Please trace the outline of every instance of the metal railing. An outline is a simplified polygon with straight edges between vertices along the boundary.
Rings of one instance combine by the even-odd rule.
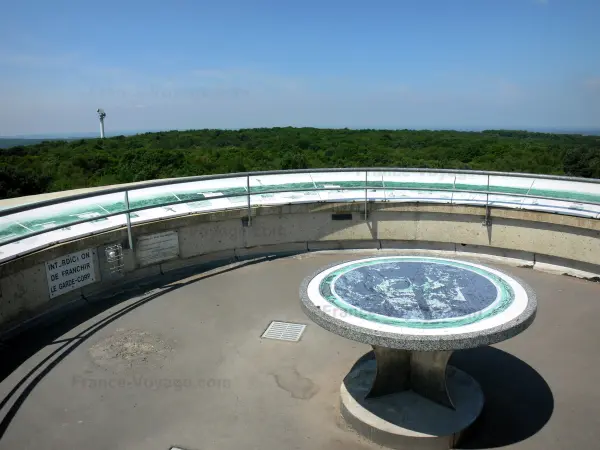
[[[250,223],[252,216],[253,198],[292,192],[319,193],[330,191],[346,192],[363,191],[364,195],[347,198],[336,198],[315,200],[336,202],[345,201],[364,201],[365,221],[368,217],[368,201],[391,201],[385,193],[399,191],[450,194],[450,198],[404,197],[393,201],[436,202],[445,201],[452,204],[480,204],[486,208],[484,224],[489,225],[490,207],[511,203],[509,199],[520,199],[522,208],[524,200],[537,200],[562,203],[554,206],[540,205],[557,213],[580,215],[585,212],[588,217],[600,218],[600,180],[568,177],[514,173],[471,171],[462,170],[387,168],[352,168],[348,169],[307,169],[301,170],[240,173],[192,177],[144,182],[131,186],[121,186],[10,207],[0,210],[0,221],[4,220],[6,225],[23,227],[27,231],[14,236],[0,237],[0,249],[4,246],[47,233],[120,215],[125,215],[130,248],[133,248],[132,224],[131,215],[137,212],[182,204],[245,197],[245,206]],[[34,213],[42,208],[64,205],[81,200],[97,199],[122,193],[122,207],[112,211],[96,203],[106,213],[71,220],[52,226],[46,226],[36,230],[19,221],[19,216]],[[153,188],[216,181],[232,180],[237,179],[238,185],[216,187],[209,190],[237,190],[233,192],[207,197],[202,192],[181,198],[173,192],[173,200],[139,206],[131,205],[131,194]],[[252,181],[277,175],[285,175],[289,182],[252,186]],[[549,192],[554,195],[543,195],[530,193],[538,179],[541,184],[548,183],[558,185],[562,189],[554,190],[542,187],[541,192]],[[517,180],[522,186],[515,187],[510,185],[495,187],[489,183],[493,179]],[[424,176],[440,176],[446,180],[438,183],[429,180],[430,187],[424,186],[423,181],[409,181]],[[456,200],[456,194],[485,195],[485,200],[466,199]],[[319,180],[319,187],[312,176],[331,174],[331,180]],[[487,183],[469,185],[470,178],[486,179]],[[476,186],[477,188],[457,188],[458,176],[465,178],[458,185]],[[308,179],[299,182],[299,176],[308,176],[314,187],[306,187]],[[356,175],[349,180],[339,180],[339,174]],[[212,210],[240,209],[242,207],[231,205]],[[383,198],[369,195],[369,191],[376,193],[383,191]],[[507,198],[505,202],[497,200],[490,201],[490,196]],[[368,178],[372,174],[381,174],[381,179]],[[263,206],[265,202],[255,202],[253,206]],[[454,176],[451,189],[448,176]],[[193,211],[186,214],[200,213],[205,211]],[[527,190],[525,182],[532,181]],[[96,232],[103,232],[110,228],[104,228]],[[113,206],[121,203],[113,200]],[[279,203],[294,203],[293,200]],[[536,205],[525,205],[531,208]]]

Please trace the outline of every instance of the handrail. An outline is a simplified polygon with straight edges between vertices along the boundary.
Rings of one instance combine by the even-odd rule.
[[[548,175],[540,174],[531,174],[512,172],[482,171],[443,169],[403,168],[322,168],[268,171],[246,172],[224,174],[195,176],[164,180],[141,181],[139,185],[134,185],[130,187],[117,187],[104,189],[35,202],[27,203],[19,206],[9,207],[0,210],[0,217],[37,208],[98,196],[163,186],[210,180],[271,175],[314,173],[373,172],[395,172],[457,174],[514,177],[543,179],[600,184],[600,179]]]
[[[537,205],[557,212],[575,215],[591,214],[600,219],[600,188],[592,192],[580,187],[571,191],[539,186],[540,194],[530,194],[537,180],[551,180],[572,183],[591,183],[600,186],[600,180],[543,175],[439,169],[375,168],[306,169],[289,171],[266,171],[189,177],[140,183],[61,197],[0,210],[0,218],[34,210],[45,207],[114,194],[124,194],[124,201],[118,201],[111,206],[120,205],[118,210],[110,211],[98,204],[106,213],[83,218],[37,230],[33,230],[15,220],[11,222],[29,231],[0,241],[0,247],[29,238],[89,222],[125,215],[130,248],[133,248],[131,225],[131,213],[183,204],[239,197],[246,197],[246,205],[232,205],[215,209],[230,210],[248,208],[248,220],[252,220],[251,199],[256,196],[298,192],[353,191],[364,191],[364,196],[321,200],[315,201],[363,201],[366,214],[368,201],[390,201],[385,191],[417,191],[433,193],[451,193],[450,198],[404,197],[403,201],[425,202],[474,203],[485,205],[486,209],[484,224],[489,225],[489,208],[495,205],[520,204],[516,202],[497,200],[490,201],[490,197],[506,197],[520,199],[522,204],[527,199],[555,202],[560,204]],[[210,189],[237,189],[241,191],[206,197],[206,190],[194,194],[202,197],[181,199],[173,192],[174,199],[139,206],[130,204],[129,193],[149,188],[215,180],[224,180],[233,178],[244,179],[244,185],[217,187]],[[265,177],[275,175],[295,175],[323,173],[352,173],[363,172],[365,176],[350,180],[322,179],[317,182],[310,176],[312,186],[293,187],[292,185],[307,182],[296,179],[279,187],[277,183],[267,184],[261,189],[250,185],[251,177]],[[422,183],[414,179],[405,181],[400,177],[394,177],[395,174],[406,174],[455,175],[451,181],[431,182],[429,187],[404,185],[394,185],[394,183]],[[502,186],[505,190],[499,190],[490,185],[490,177],[515,177],[533,181],[523,186],[508,183]],[[476,189],[479,183],[474,180],[461,180],[458,185],[474,186],[474,189],[457,188],[457,175],[487,176],[487,183],[482,180],[480,186],[488,189]],[[455,194],[485,195],[484,199],[456,200]],[[581,200],[562,196],[540,195],[548,192],[584,196]],[[390,178],[381,177],[369,180],[369,173],[390,173]],[[369,199],[369,192],[383,191],[383,199]],[[90,233],[100,233],[123,225],[112,225]],[[196,211],[175,213],[178,216],[196,213]],[[590,205],[591,209],[578,208],[573,205]],[[522,192],[510,192],[511,188]],[[337,183],[341,186],[330,186]]]
[[[4,241],[0,241],[0,246],[5,245],[31,237],[63,229],[67,226],[71,226],[125,214],[129,214],[150,209],[165,207],[191,202],[189,200],[177,200],[156,205],[151,205],[128,209],[71,222],[53,227],[31,232],[26,235],[10,239]],[[360,191],[378,188],[361,187],[349,187],[343,188],[337,187],[321,188],[299,189],[272,190],[240,195],[241,194],[227,194],[218,196],[210,197],[210,201],[223,198],[246,197],[250,197],[254,195],[262,195],[293,192],[332,191]],[[426,191],[431,192],[444,192],[478,194],[488,194],[485,203],[489,207],[489,194],[501,196],[516,196],[514,195],[491,191],[470,190],[460,189],[437,189]],[[527,198],[549,200],[555,200],[557,198],[522,194],[517,196]],[[406,187],[388,190],[417,191],[422,191],[426,190],[422,188]],[[592,204],[600,206],[600,202],[582,201],[583,204]],[[227,208],[230,210],[245,208],[241,206],[237,208]],[[204,200],[194,200],[197,201],[206,201]]]

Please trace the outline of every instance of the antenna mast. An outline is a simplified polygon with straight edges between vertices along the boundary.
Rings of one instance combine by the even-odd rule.
[[[104,118],[106,117],[106,113],[105,112],[102,108],[98,108],[97,111],[100,123],[100,136],[102,140],[105,136],[104,131]]]

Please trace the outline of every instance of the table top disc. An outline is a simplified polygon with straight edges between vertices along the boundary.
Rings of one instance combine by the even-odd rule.
[[[410,348],[427,350],[477,347],[509,338],[526,328],[533,320],[537,306],[533,291],[523,283],[498,270],[468,262],[442,258],[407,256],[391,256],[370,258],[340,263],[324,268],[304,281],[300,292],[305,312],[318,324],[329,330],[358,341],[397,348]]]

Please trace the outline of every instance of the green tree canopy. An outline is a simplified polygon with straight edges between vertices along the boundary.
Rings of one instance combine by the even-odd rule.
[[[0,150],[0,198],[4,198],[70,189],[163,178],[236,172],[286,169],[362,167],[410,167],[487,170],[581,176],[600,178],[600,137],[505,130],[488,130],[483,132],[325,129],[285,127],[232,130],[213,130],[169,131],[99,139],[54,140]]]

